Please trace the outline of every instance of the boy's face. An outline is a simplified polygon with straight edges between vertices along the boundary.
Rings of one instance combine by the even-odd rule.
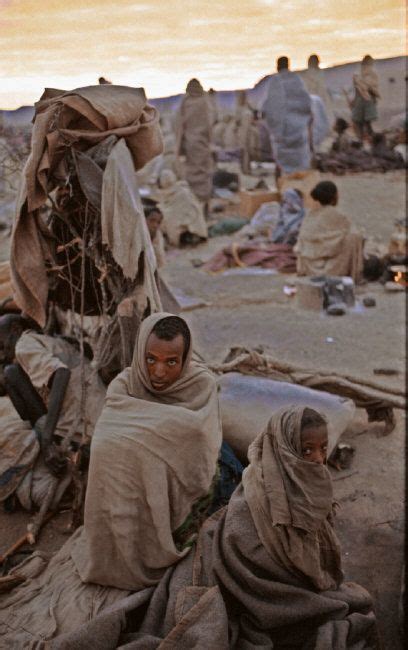
[[[304,460],[320,464],[326,464],[327,460],[328,435],[327,426],[323,424],[319,426],[311,426],[304,429],[301,434],[302,455]]]
[[[163,218],[160,212],[152,212],[147,219],[147,224],[151,239],[153,240],[157,233],[157,232],[160,228],[162,221]]]
[[[173,339],[169,341],[158,338],[154,333],[151,333],[147,341],[145,356],[146,363],[151,384],[154,389],[158,391],[162,391],[170,386],[180,377],[183,366],[184,342],[183,336],[179,334]]]

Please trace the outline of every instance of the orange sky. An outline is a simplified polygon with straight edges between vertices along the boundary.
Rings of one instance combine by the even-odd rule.
[[[304,67],[309,53],[318,52],[323,66],[360,59],[367,52],[378,58],[404,54],[404,0],[172,0],[0,0],[0,108],[13,108],[36,101],[45,86],[69,89],[95,83],[100,74],[119,84],[144,86],[149,97],[168,95],[182,91],[190,77],[198,76],[206,88],[229,89],[251,86],[261,77],[273,70],[276,57],[283,54],[290,55],[293,68]]]

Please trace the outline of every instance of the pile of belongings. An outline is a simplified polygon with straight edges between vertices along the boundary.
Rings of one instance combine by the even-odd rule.
[[[376,171],[383,172],[392,170],[405,168],[405,162],[403,156],[397,151],[388,146],[384,134],[378,133],[373,135],[373,142],[370,150],[368,151],[362,148],[362,145],[360,141],[351,142],[347,147],[337,151],[332,150],[327,153],[317,153],[315,156],[315,165],[318,170],[322,172],[329,172],[341,175],[347,172]]]
[[[103,319],[104,325],[94,349],[97,368],[111,363],[116,354],[116,371],[129,365],[138,326],[143,317],[162,308],[156,281],[156,262],[145,220],[134,172],[163,151],[157,110],[148,104],[143,89],[109,85],[99,85],[68,91],[46,89],[40,101],[36,103],[30,155],[24,169],[11,245],[11,273],[15,300],[19,308],[43,328],[50,319],[51,305],[56,305],[62,313]],[[78,332],[65,332],[75,336]]]

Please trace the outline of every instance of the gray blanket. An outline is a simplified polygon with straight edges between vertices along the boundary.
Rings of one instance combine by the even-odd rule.
[[[269,81],[267,97],[262,107],[268,127],[275,145],[275,154],[278,162],[284,172],[288,173],[308,169],[311,161],[311,155],[309,137],[309,127],[312,117],[312,109],[311,100],[300,77],[295,73],[287,71],[273,75]]]
[[[134,650],[195,648],[195,650],[238,648],[243,650],[291,648],[323,650],[357,650],[374,647],[375,621],[371,608],[371,598],[364,589],[352,583],[343,583],[338,590],[318,592],[304,579],[295,576],[276,564],[261,545],[241,486],[234,494],[227,508],[217,513],[204,524],[195,549],[175,567],[169,569],[153,593],[150,588],[124,598],[72,633],[59,636],[46,646],[50,650],[85,650],[92,647],[104,650],[123,648]]]

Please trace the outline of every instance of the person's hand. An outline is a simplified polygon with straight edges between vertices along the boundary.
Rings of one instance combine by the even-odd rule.
[[[49,440],[46,430],[47,415],[42,415],[36,422],[34,426],[35,431],[40,443],[41,452],[45,463],[50,472],[57,477],[61,476],[65,471],[67,464],[67,459],[63,454],[59,446]]]
[[[59,477],[65,472],[67,465],[67,458],[63,454],[59,446],[53,442],[45,448],[43,454],[43,458],[46,465],[49,470],[54,476]]]

